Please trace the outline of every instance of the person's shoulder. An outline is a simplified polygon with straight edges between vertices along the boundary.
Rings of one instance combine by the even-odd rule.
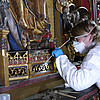
[[[100,45],[95,45],[87,54],[85,58],[87,60],[89,60],[95,57],[96,58],[100,58]]]
[[[95,66],[95,68],[100,69],[100,45],[96,45],[93,49],[91,49],[91,51],[88,56],[90,56],[90,59],[87,61]],[[93,67],[94,68],[94,67]]]
[[[100,45],[95,45],[89,52],[89,54],[99,54],[100,56]]]

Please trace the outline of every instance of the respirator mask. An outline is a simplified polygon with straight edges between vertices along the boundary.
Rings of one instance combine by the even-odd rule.
[[[73,44],[73,46],[76,52],[80,52],[78,53],[83,54],[85,51],[86,50],[84,42],[78,42],[74,41]]]
[[[90,34],[96,26],[94,26],[91,31],[87,34],[82,35],[74,37],[76,38],[83,37],[85,38],[81,41],[83,42],[73,41],[73,46],[76,52],[80,52],[78,53],[82,54],[88,51],[88,49],[92,43],[93,37],[90,39],[90,35],[89,37]],[[87,45],[85,44],[89,44],[87,48],[85,46]]]

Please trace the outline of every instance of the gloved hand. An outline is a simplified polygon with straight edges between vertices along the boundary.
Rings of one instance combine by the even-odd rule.
[[[52,51],[52,56],[57,58],[58,56],[63,55],[63,51],[60,49],[56,47],[55,50]]]

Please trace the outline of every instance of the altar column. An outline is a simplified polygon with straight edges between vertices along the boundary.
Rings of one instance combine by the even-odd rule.
[[[0,30],[0,64],[1,62],[0,67],[0,74],[1,84],[7,87],[8,85],[9,87],[9,77],[8,68],[8,64],[7,51],[7,34],[10,32],[7,30]]]

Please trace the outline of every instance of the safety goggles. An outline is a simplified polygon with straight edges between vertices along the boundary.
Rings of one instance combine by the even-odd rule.
[[[88,34],[86,34],[74,37],[76,38],[76,39],[80,37],[85,37],[89,35],[94,29],[96,26],[94,26]]]

